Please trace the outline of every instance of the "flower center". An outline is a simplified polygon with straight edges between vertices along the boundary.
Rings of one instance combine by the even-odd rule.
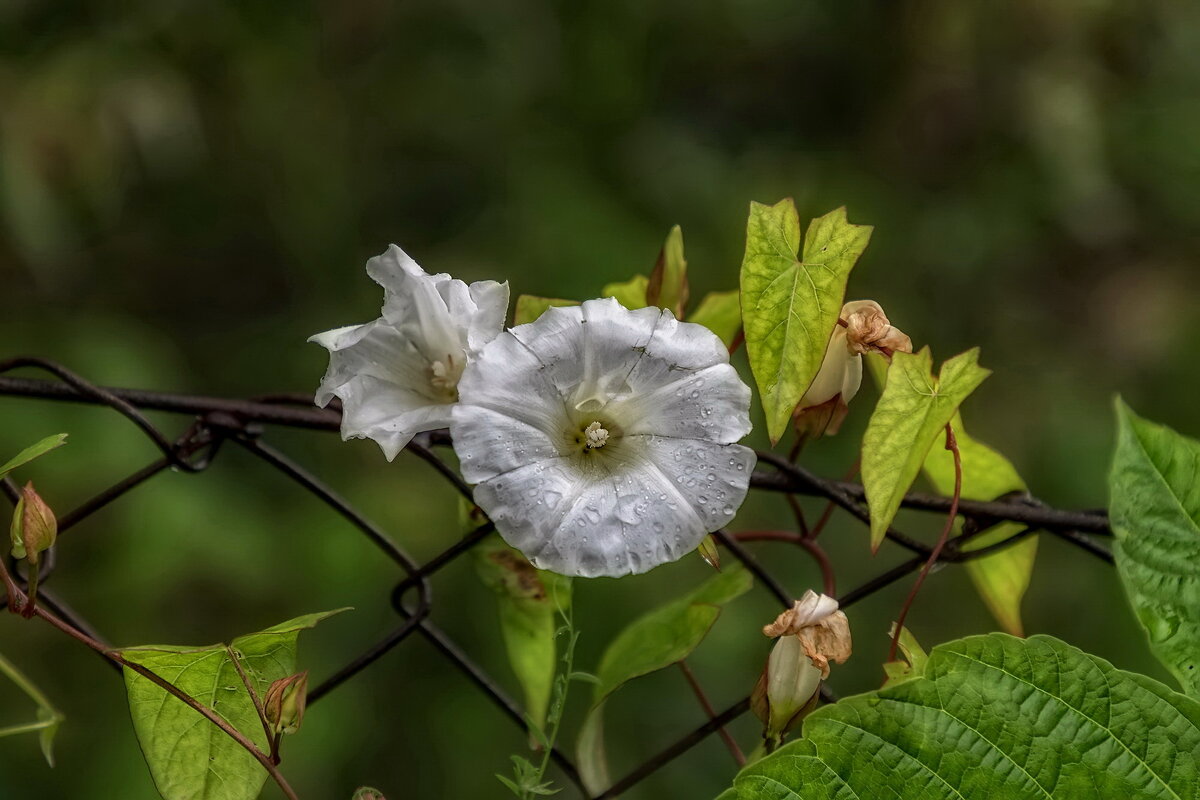
[[[608,442],[610,434],[608,430],[603,427],[599,421],[593,421],[583,430],[585,449],[590,450],[597,449],[602,447]]]
[[[428,367],[429,382],[435,391],[453,401],[457,400],[457,385],[462,373],[461,367],[457,364],[453,355],[447,354],[444,360],[433,360]]]

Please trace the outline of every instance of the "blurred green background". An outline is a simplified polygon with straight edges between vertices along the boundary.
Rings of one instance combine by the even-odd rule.
[[[973,435],[1002,449],[1046,502],[1077,509],[1104,506],[1113,394],[1120,391],[1140,413],[1197,434],[1195,348],[1200,338],[1200,5],[1169,2],[905,2],[424,0],[329,3],[0,2],[0,355],[45,355],[105,384],[233,396],[314,389],[326,364],[310,333],[376,317],[381,293],[362,271],[364,260],[396,241],[431,271],[508,280],[516,293],[588,297],[606,283],[648,270],[670,225],[683,225],[695,296],[736,285],[748,202],[794,196],[806,218],[846,204],[852,221],[876,225],[874,239],[851,279],[850,296],[877,298],[897,325],[942,359],[977,343],[994,375],[964,410]],[[386,602],[397,574],[363,537],[280,476],[231,446],[204,475],[164,474],[63,537],[51,586],[116,643],[208,644],[309,611],[354,605],[301,641],[301,663],[323,677],[397,623]],[[287,746],[284,767],[304,798],[347,798],[359,783],[377,784],[391,799],[504,797],[494,777],[526,738],[416,636],[317,706]],[[67,715],[51,771],[29,737],[0,741],[0,798],[155,798],[128,721],[121,684],[96,657],[47,627],[1,616],[0,649],[36,677]],[[410,455],[387,465],[375,445],[312,432],[269,431],[269,439],[323,476],[423,559],[458,536],[454,494]],[[0,454],[63,429],[71,445],[24,472],[60,512],[157,456],[146,440],[111,412],[0,397]],[[1110,567],[1045,536],[1025,608],[1027,631],[1052,633],[1128,668],[1167,678],[1149,655]],[[609,746],[616,776],[704,720],[681,677],[672,670],[634,683],[609,703]],[[634,579],[579,582],[580,667],[590,669],[613,634],[638,614],[703,578],[708,569],[695,557]],[[719,708],[751,689],[769,647],[757,630],[777,609],[759,590],[730,607],[691,664]],[[494,602],[464,561],[436,579],[434,619],[514,692],[496,629]],[[925,645],[994,627],[961,570],[950,566],[928,582],[909,622]],[[857,656],[831,677],[841,694],[878,687],[888,625],[909,586],[905,581],[850,609]],[[731,779],[734,764],[714,737],[626,795],[631,798],[711,797]],[[838,516],[825,535],[843,591],[905,556],[887,548],[871,559],[862,527]],[[841,434],[809,448],[805,462],[828,476],[847,470],[874,397],[866,389]],[[820,580],[801,552],[764,543],[757,553],[796,594]],[[778,526],[789,518],[779,496],[749,500],[734,527]],[[28,700],[0,684],[0,726],[31,717]],[[940,521],[902,515],[905,529],[932,538]],[[749,750],[756,724],[745,717],[733,729]],[[584,686],[574,695],[565,744],[585,702]],[[159,417],[172,432],[187,420]]]

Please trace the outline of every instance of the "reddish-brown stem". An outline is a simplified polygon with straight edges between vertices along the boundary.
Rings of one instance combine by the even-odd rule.
[[[717,713],[693,673],[684,660],[679,660],[678,664],[703,709],[710,719],[716,719]],[[740,748],[724,726],[720,726],[717,730],[739,767],[746,767],[746,758]]]
[[[41,607],[34,607],[34,614],[64,633],[118,664],[135,672],[149,680],[199,713],[215,725],[253,756],[269,774],[289,800],[298,800],[297,795],[267,754],[263,753],[257,746],[212,709],[199,702],[189,694],[142,665],[127,660],[117,652],[110,649]],[[26,606],[29,600],[13,581],[5,564],[0,558],[0,572],[7,590],[10,610],[19,614]]]
[[[730,355],[734,354],[744,342],[745,337],[744,334],[744,330],[740,327],[728,349]]]
[[[754,541],[776,541],[789,543],[799,546],[812,556],[822,573],[823,585],[823,592],[828,596],[832,597],[836,596],[836,583],[833,565],[822,547],[809,537],[791,531],[773,530],[754,530],[736,533],[732,536],[739,541],[747,542]]]
[[[231,646],[226,645],[227,653],[254,704],[258,716],[271,751],[269,755],[273,763],[278,764],[280,760],[277,747],[277,740],[272,731],[261,700],[254,688],[240,661],[238,656]]]
[[[832,514],[836,507],[836,503],[832,500],[828,500],[823,510],[821,515],[814,526],[806,534],[807,538],[815,540],[820,534],[831,518]],[[856,459],[852,467],[846,474],[843,480],[848,481],[853,479],[860,469],[861,461],[861,457]]]
[[[799,530],[802,536],[806,538],[810,538],[811,534],[802,508],[798,500],[794,495],[788,494],[785,497],[796,521]]]
[[[946,521],[938,540],[928,557],[905,601],[895,624],[888,657],[889,662],[895,660],[899,641],[906,617],[923,583],[940,554],[947,541],[955,520],[962,489],[962,471],[961,456],[951,424],[947,423],[945,427],[945,449],[951,451],[953,458],[955,477],[954,489]]]
[[[829,597],[836,597],[836,581],[833,566],[827,555],[821,546],[810,538],[802,537],[797,543],[811,555],[816,562],[822,574],[823,582],[823,593]]]

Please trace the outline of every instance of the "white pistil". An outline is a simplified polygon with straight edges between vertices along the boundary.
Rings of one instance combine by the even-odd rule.
[[[435,388],[442,391],[450,390],[456,388],[457,384],[457,379],[452,373],[454,365],[454,360],[452,355],[447,355],[447,361],[445,362],[438,360],[433,361],[429,368],[431,385]]]
[[[584,429],[585,441],[585,447],[589,450],[601,448],[608,442],[610,436],[609,431],[602,427],[599,421],[593,421]]]

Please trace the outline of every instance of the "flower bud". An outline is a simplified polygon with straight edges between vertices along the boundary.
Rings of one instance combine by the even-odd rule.
[[[845,303],[830,339],[818,373],[799,402],[794,413],[794,424],[799,435],[813,437],[836,433],[848,412],[848,404],[860,388],[862,379],[862,353],[879,352],[889,356],[897,350],[911,352],[912,347],[910,338],[891,325],[881,307],[871,299]]]
[[[756,712],[765,724],[764,735],[767,739],[778,739],[796,724],[817,696],[822,678],[822,671],[806,656],[798,638],[794,636],[783,636],[778,639],[770,655],[763,675],[752,701]]]
[[[764,636],[779,637],[769,657],[763,674],[752,696],[752,707],[764,724],[764,737],[771,746],[777,745],[785,734],[795,726],[816,703],[821,681],[829,675],[829,662],[843,663],[851,654],[851,640],[847,618],[838,608],[836,600],[810,591],[763,629]]]
[[[708,535],[702,541],[698,549],[699,554],[710,566],[719,571],[720,569],[720,554],[715,540],[712,535]]]
[[[277,735],[282,733],[289,734],[294,733],[300,726],[305,709],[308,673],[306,671],[301,673],[277,680],[268,688],[264,701],[264,713],[273,732]]]
[[[31,565],[38,565],[40,553],[52,547],[57,537],[57,520],[52,511],[36,491],[30,481],[21,491],[19,499],[13,515],[10,531],[13,555],[18,558],[26,558]]]
[[[387,800],[379,790],[369,787],[360,787],[353,795],[352,800]]]

